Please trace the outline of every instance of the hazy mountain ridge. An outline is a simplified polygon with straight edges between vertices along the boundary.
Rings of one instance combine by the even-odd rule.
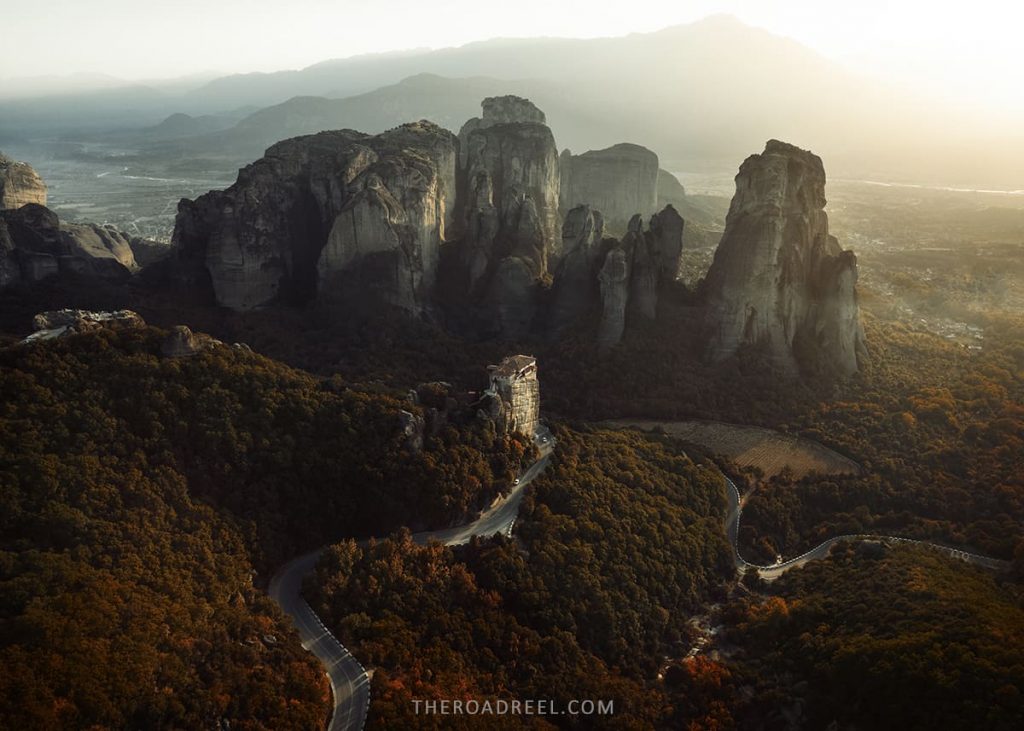
[[[68,114],[68,100],[58,97],[5,104],[0,136],[30,132],[154,124],[175,111],[197,116],[247,106],[274,107],[297,97],[349,97],[351,123],[318,108],[335,109],[328,102],[306,103],[311,125],[322,113],[332,125],[372,130],[376,127],[361,120],[355,105],[376,102],[373,92],[423,73],[462,79],[495,78],[509,83],[507,89],[478,89],[464,97],[511,93],[529,96],[545,107],[565,144],[581,151],[629,139],[656,150],[664,160],[697,167],[731,168],[737,158],[768,138],[793,139],[826,155],[839,175],[880,176],[903,180],[974,181],[1012,185],[1024,163],[1024,145],[1014,145],[1013,132],[997,131],[992,120],[974,119],[944,103],[912,95],[851,72],[796,42],[744,24],[728,15],[648,33],[597,39],[495,39],[452,48],[373,55],[326,61],[300,70],[224,76],[181,95],[151,87],[123,88],[77,96],[74,116]],[[465,98],[432,105],[431,120],[439,123],[464,116]],[[395,121],[395,113],[380,116]],[[293,135],[286,126],[277,131]]]

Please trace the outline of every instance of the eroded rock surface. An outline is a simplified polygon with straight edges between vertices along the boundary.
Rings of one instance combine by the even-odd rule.
[[[173,358],[191,357],[211,348],[222,344],[220,341],[204,333],[195,333],[188,327],[184,325],[172,327],[168,335],[162,343],[160,351],[164,357]]]
[[[17,209],[0,210],[0,288],[19,281],[33,283],[54,275],[71,273],[92,277],[117,280],[129,277],[137,267],[128,238],[114,228],[92,224],[75,224],[61,223],[55,213],[44,206],[29,202]]]
[[[145,322],[138,314],[131,310],[105,311],[90,311],[74,309],[55,310],[36,314],[33,320],[34,333],[26,338],[23,343],[39,342],[103,328],[118,329],[136,329],[145,327]]]
[[[602,150],[592,150],[576,156],[566,149],[561,156],[561,182],[560,201],[564,211],[585,203],[601,211],[608,221],[624,224],[637,214],[647,217],[658,210],[659,161],[655,153],[640,145],[621,143]]]
[[[744,344],[765,349],[779,366],[790,372],[809,369],[848,375],[858,370],[858,357],[866,353],[856,294],[857,267],[854,253],[842,250],[836,238],[829,234],[825,194],[825,174],[821,159],[811,152],[771,139],[762,154],[750,156],[740,168],[724,234],[707,277],[709,355],[714,361],[728,358]]]
[[[561,224],[558,211],[559,165],[554,139],[541,111],[527,100],[517,97],[494,97],[483,100],[483,117],[468,120],[459,133],[459,177],[463,194],[461,263],[466,271],[470,299],[484,305],[483,317],[503,336],[520,337],[530,328],[540,289],[550,281],[549,264],[561,249]]]
[[[208,272],[217,302],[236,310],[248,310],[280,300],[305,301],[318,294],[327,299],[378,295],[384,300],[416,314],[428,305],[440,251],[453,219],[457,141],[451,133],[429,122],[416,122],[373,136],[347,130],[326,132],[287,140],[270,147],[262,159],[243,169],[233,187],[180,202],[173,240],[183,261]]]
[[[27,163],[16,161],[0,153],[0,210],[7,209],[16,209],[29,203],[45,206],[47,202],[47,189],[43,181],[36,171]]]

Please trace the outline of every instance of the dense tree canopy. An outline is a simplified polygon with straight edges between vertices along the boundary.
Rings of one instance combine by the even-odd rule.
[[[399,409],[415,409],[386,390],[319,381],[241,349],[220,347],[189,359],[167,360],[157,355],[164,332],[147,329],[121,332],[102,331],[0,352],[0,726],[13,729],[140,728],[320,729],[328,713],[328,691],[322,672],[260,589],[272,567],[295,552],[346,535],[391,530],[400,525],[448,525],[490,501],[531,455],[528,444],[498,436],[486,422],[466,429],[443,428],[420,452],[407,448],[399,427]]]
[[[757,681],[760,713],[772,720],[768,728],[783,728],[780,709],[798,704],[805,709],[804,725],[822,729],[837,720],[840,728],[973,730],[978,729],[1019,729],[1024,723],[1024,597],[1020,585],[998,580],[988,572],[952,560],[935,551],[903,545],[891,548],[869,543],[838,546],[829,559],[789,573],[772,586],[769,598],[756,598],[733,608],[730,640],[743,649],[736,659],[744,675]]]
[[[670,442],[626,432],[557,430],[558,448],[551,466],[528,488],[513,539],[476,540],[465,547],[416,546],[405,533],[362,548],[352,541],[329,548],[307,588],[316,609],[364,663],[376,668],[370,719],[377,728],[433,727],[439,719],[414,715],[414,698],[553,698],[564,707],[572,698],[615,699],[614,717],[547,718],[558,726],[642,728],[665,723],[672,713],[654,677],[662,655],[686,647],[689,617],[733,567],[722,525],[726,502],[722,479],[711,465],[695,463]]]

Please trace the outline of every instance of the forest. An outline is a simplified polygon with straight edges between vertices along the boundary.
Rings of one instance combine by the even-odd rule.
[[[807,728],[824,728],[835,722],[839,728],[970,731],[981,728],[997,731],[1019,729],[1024,722],[1024,595],[1020,585],[925,548],[864,543],[840,545],[828,559],[789,573],[764,590],[768,592],[736,603],[727,609],[728,642],[738,649],[732,659],[735,677],[746,678],[756,689],[748,711],[763,718],[767,728],[786,728],[782,710],[798,715]]]
[[[419,451],[407,449],[399,430],[399,409],[416,408],[386,388],[318,380],[240,348],[223,346],[184,360],[158,356],[164,330],[146,328],[114,332],[106,330],[0,351],[0,713],[4,727],[15,729],[119,728],[320,729],[329,712],[329,691],[320,667],[263,592],[271,570],[292,555],[346,535],[386,532],[403,525],[443,526],[458,521],[508,487],[521,462],[533,460],[532,448],[518,440],[496,435],[492,424],[444,428]]]
[[[669,723],[673,713],[667,696],[654,679],[663,654],[685,652],[691,638],[688,620],[733,570],[731,553],[722,530],[726,502],[723,482],[712,464],[690,460],[673,442],[633,433],[562,427],[556,431],[559,446],[553,462],[525,496],[514,540],[499,537],[456,548],[414,545],[406,531],[363,547],[350,540],[328,548],[306,589],[313,606],[340,638],[374,673],[370,728],[447,728],[438,717],[414,715],[413,698],[552,698],[564,705],[572,698],[615,699],[615,715],[607,718],[557,716],[531,719],[539,727],[651,728]],[[501,719],[465,719],[467,729],[500,727]]]

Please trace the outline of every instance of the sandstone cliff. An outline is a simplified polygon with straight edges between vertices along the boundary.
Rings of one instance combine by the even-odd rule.
[[[592,150],[576,156],[566,149],[560,157],[561,171],[561,184],[560,201],[564,211],[584,203],[600,210],[608,222],[616,222],[620,227],[636,214],[646,216],[656,212],[658,204],[659,164],[657,154],[639,145],[622,143],[602,150]]]
[[[284,141],[269,148],[262,159],[242,169],[234,186],[180,203],[173,239],[181,262],[208,276],[217,302],[235,310],[247,310],[279,300],[304,301],[318,293],[324,299],[376,296],[415,314],[428,307],[441,247],[453,222],[457,142],[453,134],[429,122],[417,122],[371,136],[349,130],[326,132]]]
[[[492,320],[503,335],[521,336],[529,326],[536,306],[537,287],[548,280],[549,261],[558,255],[561,244],[561,227],[558,208],[559,174],[557,151],[551,131],[544,123],[544,114],[527,100],[516,97],[497,97],[483,100],[483,117],[469,120],[459,132],[459,183],[462,205],[462,264],[467,273],[467,284],[471,297],[488,305],[486,317]]]
[[[489,380],[489,388],[483,395],[482,404],[485,416],[496,421],[499,430],[508,433],[517,433],[530,439],[535,438],[539,424],[539,413],[540,399],[536,360],[532,356],[522,355],[515,355],[504,358],[500,364],[488,366]]]
[[[627,313],[649,320],[656,320],[659,299],[667,285],[677,279],[682,249],[684,222],[672,206],[651,217],[648,230],[644,232],[641,215],[634,215],[629,221],[626,233],[620,241],[613,241],[606,255],[599,274],[602,314],[598,335],[598,344],[604,350],[621,342],[627,323]]]
[[[62,224],[54,212],[39,204],[29,203],[19,208],[0,211],[0,288],[19,281],[33,283],[54,275],[71,273],[105,279],[125,279],[138,268],[128,239],[116,229],[94,224]]]
[[[671,206],[651,217],[648,229],[644,231],[642,217],[636,214],[628,221],[626,234],[620,239],[604,238],[603,214],[587,206],[580,206],[570,210],[563,227],[564,255],[557,268],[546,318],[549,336],[557,339],[569,325],[585,320],[590,313],[598,313],[597,340],[601,349],[607,349],[621,342],[630,318],[656,319],[659,299],[667,286],[677,278],[682,250],[684,222]]]
[[[98,329],[139,329],[145,327],[145,322],[138,314],[131,310],[105,311],[90,311],[70,309],[38,313],[33,319],[34,332],[23,340],[23,344],[52,340]]]
[[[0,210],[7,209],[16,209],[26,204],[31,203],[45,206],[47,202],[47,189],[41,178],[29,164],[15,161],[0,153]]]
[[[780,367],[794,373],[800,370],[822,370],[846,376],[858,370],[858,357],[865,353],[855,286],[857,277],[856,258],[851,251],[844,252],[829,231],[825,203],[825,174],[820,157],[783,142],[770,140],[762,154],[751,156],[743,163],[736,178],[736,191],[727,217],[726,228],[706,280],[708,353],[713,360],[728,358],[744,344],[765,349]]]
[[[557,338],[568,326],[588,315],[598,299],[597,265],[601,254],[601,248],[604,232],[604,225],[602,213],[585,204],[569,210],[562,228],[562,258],[555,273],[552,297],[548,319],[551,334]]]

